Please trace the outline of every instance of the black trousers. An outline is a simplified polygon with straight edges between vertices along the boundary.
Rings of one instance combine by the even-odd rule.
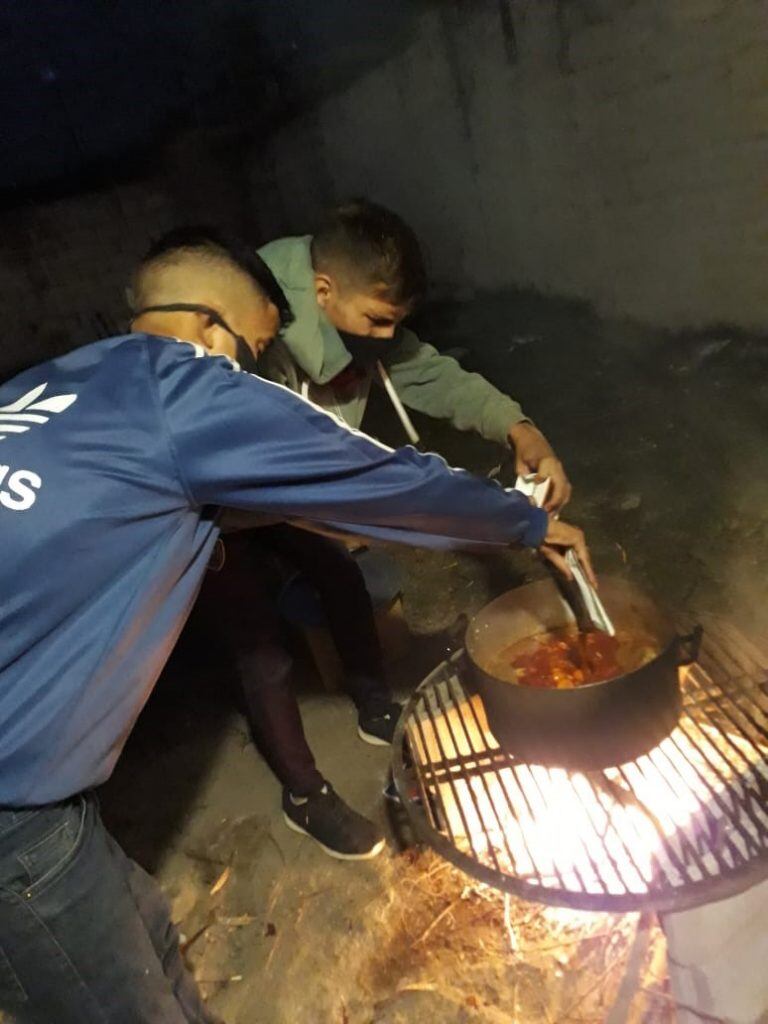
[[[316,792],[324,782],[305,737],[292,677],[293,663],[276,605],[280,562],[303,573],[319,595],[328,626],[344,668],[347,691],[358,708],[374,708],[392,699],[383,678],[381,653],[372,606],[362,573],[353,557],[341,543],[285,524],[231,532],[224,537],[226,556],[222,570],[207,573],[201,596],[205,612],[216,624],[237,668],[249,725],[253,738],[282,784],[297,796]]]

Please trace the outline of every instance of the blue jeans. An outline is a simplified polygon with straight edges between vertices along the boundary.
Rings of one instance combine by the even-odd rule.
[[[167,904],[157,883],[125,855],[103,826],[94,795],[83,794],[61,803],[36,808],[0,809],[0,1008],[14,1024],[214,1024],[214,1017],[205,1009],[194,981],[182,962],[176,929],[172,925]]]

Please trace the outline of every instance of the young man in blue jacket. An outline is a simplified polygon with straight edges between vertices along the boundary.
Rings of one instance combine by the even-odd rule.
[[[278,330],[280,297],[261,267],[215,243],[161,246],[145,277],[147,310],[138,314],[133,334],[100,341],[21,373],[0,387],[0,1011],[24,1024],[173,1024],[213,1021],[183,965],[167,907],[156,884],[124,855],[102,825],[92,790],[109,775],[190,610],[219,535],[218,510],[223,505],[411,543],[488,546],[516,543],[543,549],[559,561],[557,545],[574,546],[588,562],[582,535],[496,485],[450,469],[441,460],[409,450],[394,451],[348,429],[285,389],[241,371],[234,358],[249,366]]]

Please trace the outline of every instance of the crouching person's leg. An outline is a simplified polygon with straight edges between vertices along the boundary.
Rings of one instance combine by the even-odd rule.
[[[190,977],[184,977],[176,940],[160,890],[146,875],[138,886],[132,865],[105,830],[94,797],[87,794],[62,803],[34,809],[0,809],[0,1006],[14,1024],[183,1024],[209,1024],[213,1019],[204,1009]]]
[[[401,708],[394,700],[384,675],[382,653],[375,622],[373,606],[363,574],[357,561],[344,545],[335,540],[281,523],[261,531],[271,546],[299,568],[319,595],[335,645],[345,670],[347,691],[357,707],[359,716],[359,735],[367,742],[377,745],[388,745],[392,740]]]

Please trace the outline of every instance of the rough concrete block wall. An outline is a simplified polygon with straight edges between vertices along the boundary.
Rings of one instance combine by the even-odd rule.
[[[766,327],[768,314],[768,2],[762,0],[455,0],[424,13],[411,46],[276,135],[254,172],[263,195],[271,195],[271,208],[286,211],[286,226],[302,231],[324,198],[365,193],[395,207],[415,226],[427,245],[437,281],[492,288],[521,284],[592,300],[601,311],[675,327],[727,322],[748,328]]]
[[[149,243],[149,239],[173,222],[173,208],[167,197],[144,184],[125,185],[6,212],[2,216],[0,287],[4,305],[3,340],[0,368],[3,372],[124,328],[127,314],[124,291],[133,263]]]
[[[247,229],[246,200],[236,169],[247,161],[212,132],[203,136],[180,137],[151,171],[128,181],[115,182],[89,192],[23,206],[0,213],[0,294],[3,304],[3,340],[0,349],[0,379],[19,367],[126,328],[128,309],[124,292],[133,267],[153,239],[180,223],[210,223]]]

